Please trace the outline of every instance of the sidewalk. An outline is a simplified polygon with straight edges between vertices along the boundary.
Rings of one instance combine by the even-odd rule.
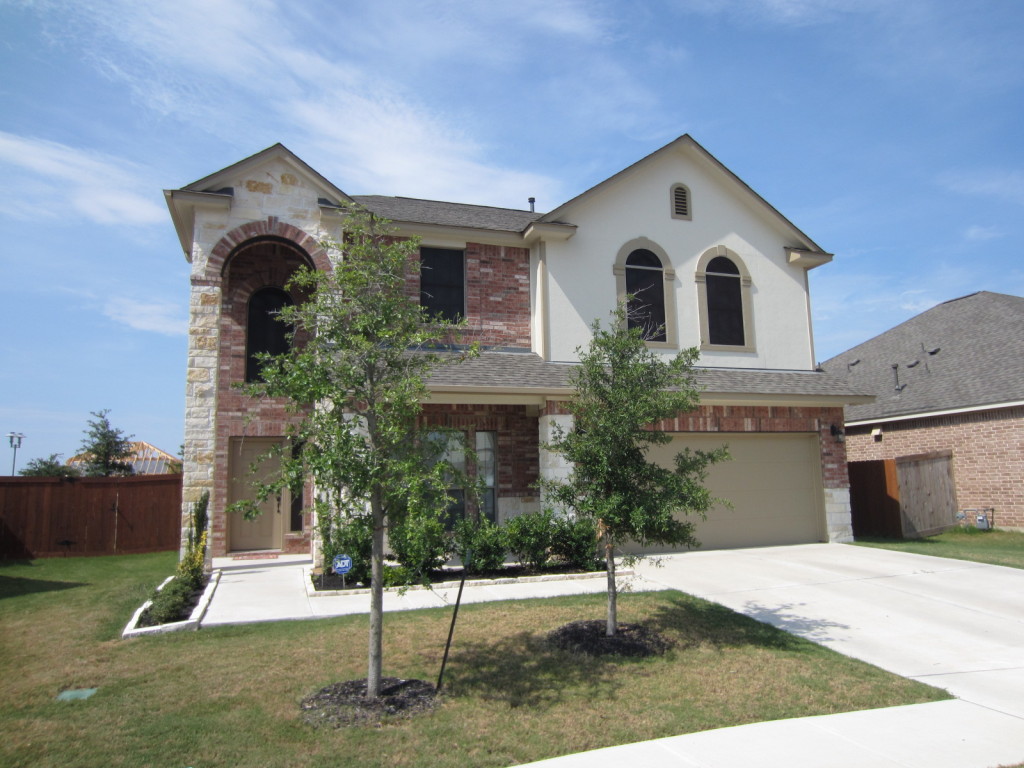
[[[322,618],[369,612],[369,590],[344,595],[316,594],[309,578],[312,562],[307,556],[282,555],[272,559],[256,559],[214,558],[213,568],[221,570],[221,579],[201,626]],[[463,604],[581,594],[599,594],[606,590],[605,573],[599,572],[581,577],[558,576],[534,577],[514,583],[467,582],[462,599]],[[458,591],[458,581],[432,589],[413,587],[401,594],[396,590],[385,590],[384,607],[385,612],[454,606]],[[620,582],[635,591],[660,590],[665,588],[636,576],[625,575]]]
[[[752,724],[623,745],[528,764],[541,768],[737,768],[755,765],[761,768],[990,768],[1024,763],[1024,714],[1007,701],[1024,702],[1018,682],[1024,678],[1024,614],[1014,607],[1024,591],[1024,572],[950,561],[835,545],[809,545],[802,547],[691,553],[666,559],[663,568],[644,567],[628,579],[631,590],[679,589],[718,601],[859,658],[892,644],[893,620],[907,625],[903,643],[917,641],[905,650],[947,647],[943,635],[963,632],[961,609],[951,598],[938,602],[935,594],[952,595],[947,582],[954,571],[960,588],[956,592],[980,620],[977,596],[993,589],[992,578],[1011,593],[1009,608],[1001,605],[1008,642],[1020,648],[1020,661],[990,672],[997,684],[972,690],[970,699]],[[275,559],[214,558],[223,576],[201,626],[317,618],[368,612],[369,594],[317,596],[309,585],[310,558],[282,555]],[[604,573],[587,578],[559,578],[509,584],[469,585],[465,588],[462,601],[468,603],[605,592]],[[454,605],[458,584],[441,588],[385,593],[386,612]],[[928,598],[924,606],[887,605],[882,599],[890,582],[893,595]],[[827,621],[813,611],[848,610],[852,604],[863,621],[832,613]],[[813,637],[821,627],[829,627],[837,637]],[[768,610],[769,597],[785,610]],[[947,669],[939,684],[954,682]],[[985,590],[972,586],[971,580],[984,580]],[[867,600],[852,591],[866,587]],[[913,585],[908,580],[928,582],[926,587]],[[939,624],[945,616],[951,625],[945,629]],[[839,637],[839,628],[852,637]]]

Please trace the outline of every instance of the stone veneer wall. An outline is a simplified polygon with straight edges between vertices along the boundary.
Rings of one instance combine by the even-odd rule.
[[[832,424],[843,425],[843,408],[774,406],[722,406],[700,405],[696,411],[663,421],[651,427],[662,431],[684,433],[818,433],[827,531],[830,541],[851,541],[853,537],[845,443],[836,440],[831,433]],[[562,402],[549,401],[541,421],[541,440],[550,440],[553,424],[558,423],[566,430],[571,424],[571,417]],[[570,469],[559,456],[542,451],[541,472],[543,477],[563,477]]]
[[[191,291],[186,396],[185,451],[183,459],[183,549],[190,507],[205,490],[211,492],[212,555],[224,553],[226,545],[223,506],[227,494],[225,430],[219,425],[218,396],[222,386],[221,373],[222,292],[224,288],[224,266],[241,245],[266,237],[290,244],[319,269],[330,269],[330,261],[316,238],[320,232],[338,237],[338,222],[323,221],[316,193],[286,162],[274,162],[260,168],[257,178],[238,178],[232,182],[234,193],[227,206],[197,207],[191,253]],[[281,420],[272,420],[257,430],[271,436],[281,425]]]
[[[959,509],[995,508],[995,526],[1002,528],[1024,530],[1024,420],[1024,406],[1005,408],[853,427],[847,428],[847,450],[851,461],[889,459],[950,449],[953,454],[954,482]],[[870,434],[873,428],[881,429],[880,440]]]

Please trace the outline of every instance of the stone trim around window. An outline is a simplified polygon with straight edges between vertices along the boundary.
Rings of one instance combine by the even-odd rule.
[[[628,241],[619,248],[613,267],[613,272],[616,282],[616,302],[622,304],[626,298],[626,261],[629,255],[639,249],[645,249],[655,254],[662,264],[664,281],[665,333],[666,341],[646,341],[647,348],[656,349],[678,349],[678,326],[675,296],[675,271],[672,267],[670,258],[665,250],[659,245],[647,238],[641,237]]]
[[[698,262],[695,276],[698,292],[698,302],[700,325],[700,350],[705,351],[756,352],[752,304],[752,280],[743,260],[732,250],[722,245],[718,245],[709,249],[703,253]],[[723,256],[732,261],[739,271],[743,328],[744,332],[744,345],[710,344],[710,336],[707,285],[707,266],[715,257]]]

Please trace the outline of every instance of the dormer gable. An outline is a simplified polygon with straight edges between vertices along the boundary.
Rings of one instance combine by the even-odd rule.
[[[277,143],[238,162],[176,190],[165,190],[164,194],[182,247],[187,259],[191,262],[197,210],[230,210],[234,207],[261,207],[257,198],[268,195],[295,195],[299,189],[308,203],[318,206],[325,212],[333,211],[342,204],[354,201],[349,195],[337,187],[281,143]]]
[[[668,161],[674,153],[680,153],[700,167],[702,171],[729,190],[737,200],[755,214],[765,219],[783,234],[790,245],[786,252],[790,263],[809,269],[831,261],[832,255],[826,252],[801,230],[723,164],[688,134],[685,134],[590,188],[539,218],[535,225],[575,223],[581,212],[598,199],[613,194],[628,180],[645,173]],[[663,208],[666,216],[685,221],[693,220],[695,210],[700,210],[701,200],[695,200],[686,179],[679,178],[665,187]]]

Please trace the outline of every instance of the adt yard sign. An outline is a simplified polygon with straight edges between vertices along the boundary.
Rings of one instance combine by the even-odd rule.
[[[341,575],[347,574],[352,568],[353,562],[351,557],[343,554],[333,556],[332,566],[335,573]]]

